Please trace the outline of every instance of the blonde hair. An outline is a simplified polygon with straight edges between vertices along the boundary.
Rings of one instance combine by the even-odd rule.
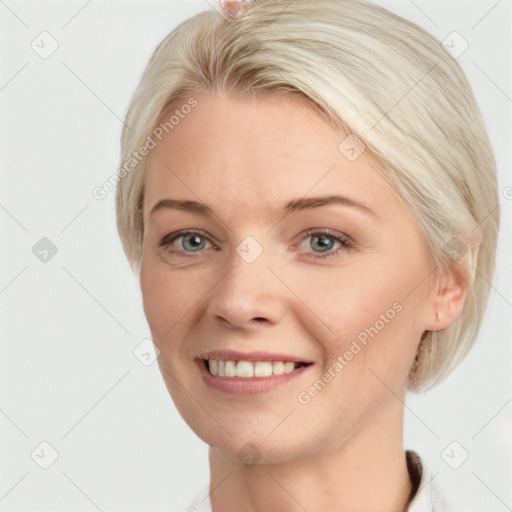
[[[462,313],[454,323],[441,331],[425,331],[408,382],[410,390],[426,389],[443,380],[464,357],[477,337],[489,295],[489,282],[493,279],[499,222],[499,204],[494,157],[482,118],[467,79],[458,62],[426,31],[379,6],[360,0],[253,0],[241,19],[228,19],[213,10],[199,14],[181,24],[160,43],[151,57],[129,106],[121,139],[121,163],[126,163],[141,148],[145,146],[171,105],[195,101],[194,95],[201,92],[254,97],[301,94],[328,117],[334,126],[343,127],[360,139],[417,217],[438,270],[450,264],[458,264],[472,282]],[[133,270],[139,271],[143,231],[144,157],[119,177],[116,193],[117,224],[124,251]],[[482,245],[472,242],[478,232]]]

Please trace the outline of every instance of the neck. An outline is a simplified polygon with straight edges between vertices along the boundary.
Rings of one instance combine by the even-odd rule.
[[[403,408],[394,403],[390,406],[393,411],[385,411],[339,447],[328,447],[311,455],[294,458],[286,462],[246,465],[215,448],[210,447],[211,501],[214,512],[266,512],[335,510],[339,512],[366,512],[378,510],[382,512],[404,512],[407,508],[412,487],[407,468],[406,456],[403,447]]]

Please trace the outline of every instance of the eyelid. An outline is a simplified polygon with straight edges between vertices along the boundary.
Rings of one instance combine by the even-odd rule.
[[[327,228],[310,228],[305,233],[301,240],[302,243],[311,236],[317,236],[319,235],[334,239],[342,246],[336,250],[325,252],[309,252],[308,255],[313,255],[314,258],[324,258],[332,256],[341,256],[346,252],[356,247],[356,242],[349,236],[344,233]]]
[[[346,243],[355,245],[355,241],[349,236],[342,232],[336,231],[329,228],[309,228],[305,233],[305,237],[315,235],[321,234],[337,239],[339,239]]]
[[[300,241],[302,244],[309,236],[320,235],[332,238],[342,245],[338,250],[318,253],[313,252],[307,253],[314,256],[324,258],[328,256],[336,256],[345,251],[355,248],[357,244],[352,238],[344,233],[327,228],[311,228],[302,233],[304,233]],[[206,232],[200,229],[184,229],[168,234],[161,239],[158,246],[163,247],[169,246],[180,237],[190,235],[199,235],[213,245],[213,248],[218,249],[212,241],[211,236]],[[194,252],[190,252],[178,250],[175,253],[184,254],[194,254]],[[202,250],[197,253],[204,253],[206,250]],[[296,251],[296,245],[291,248]]]
[[[176,232],[170,233],[166,235],[161,239],[159,243],[159,247],[164,247],[171,244],[173,242],[178,238],[182,236],[189,235],[193,235],[195,234],[200,235],[211,243],[211,235],[204,231],[199,229],[185,229]]]

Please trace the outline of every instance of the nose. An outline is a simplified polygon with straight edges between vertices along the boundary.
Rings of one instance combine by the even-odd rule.
[[[238,253],[234,253],[230,260],[227,272],[214,288],[213,296],[209,304],[207,313],[213,321],[220,325],[239,328],[246,327],[250,328],[263,324],[275,324],[279,322],[283,312],[283,285],[268,267],[266,259],[262,255],[255,261],[248,263]]]

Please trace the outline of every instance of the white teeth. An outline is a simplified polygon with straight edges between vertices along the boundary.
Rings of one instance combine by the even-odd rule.
[[[209,362],[209,366],[210,372],[214,375],[218,375],[218,361],[216,360],[210,360]]]
[[[229,377],[233,377],[237,376],[237,366],[235,362],[233,361],[227,361],[225,362],[224,371],[224,376]]]
[[[272,365],[272,370],[274,375],[280,375],[284,374],[285,364],[285,363],[280,361],[278,362],[273,362]]]
[[[273,366],[271,362],[257,362],[254,366],[254,376],[259,377],[264,377],[271,376],[273,372]]]
[[[239,361],[236,366],[236,376],[239,377],[244,377],[249,378],[254,376],[254,366],[252,363],[245,361]]]
[[[290,373],[294,370],[295,366],[296,365],[292,362],[285,362],[284,365],[284,372],[285,374]]]
[[[296,363],[292,362],[276,361],[272,362],[268,361],[256,362],[240,361],[236,362],[232,360],[225,361],[217,360],[208,360],[208,365],[210,372],[214,375],[225,377],[241,377],[245,378],[258,377],[266,377],[274,375],[281,375],[293,372],[296,368]]]

